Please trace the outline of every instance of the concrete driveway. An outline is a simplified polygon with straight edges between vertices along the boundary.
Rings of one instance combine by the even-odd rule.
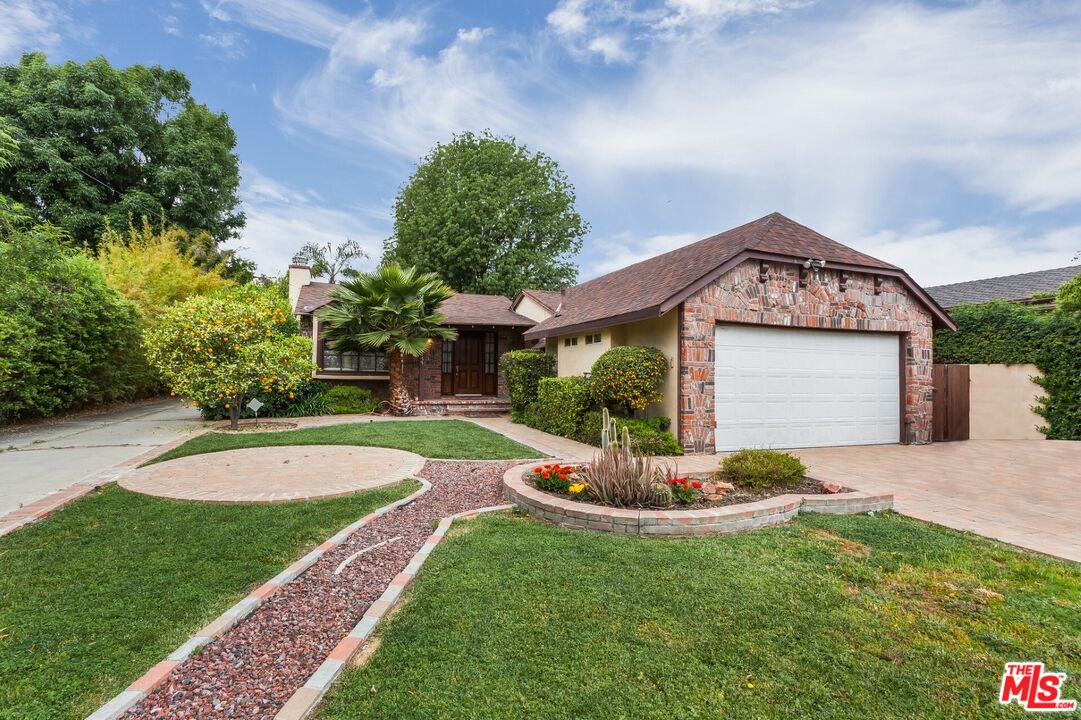
[[[182,436],[199,427],[199,411],[185,408],[176,400],[154,400],[100,413],[76,415],[66,418],[23,426],[16,429],[0,432],[0,516],[93,474]]]
[[[893,492],[898,512],[961,530],[966,530],[1036,551],[1081,562],[1081,442],[1038,440],[972,440],[919,446],[890,445],[811,449],[794,451],[808,467],[810,476],[867,491]]]

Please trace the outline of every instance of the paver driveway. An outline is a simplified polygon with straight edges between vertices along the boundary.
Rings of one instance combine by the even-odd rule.
[[[1081,442],[1039,440],[1025,441],[972,440],[919,446],[887,445],[812,449],[793,451],[805,461],[811,476],[868,491],[894,492],[896,510],[908,515],[958,529],[970,531],[1044,553],[1081,562]]]

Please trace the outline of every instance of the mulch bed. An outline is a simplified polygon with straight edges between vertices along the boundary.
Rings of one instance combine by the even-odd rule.
[[[218,422],[212,432],[223,434],[234,434],[272,432],[283,431],[296,429],[300,426],[296,422],[282,421],[259,421],[257,425],[253,420],[247,420],[239,422],[237,430],[231,430],[229,426],[229,420]]]
[[[805,477],[797,487],[782,489],[772,489],[756,492],[736,488],[728,491],[718,499],[708,500],[704,495],[700,495],[697,500],[688,504],[652,505],[637,507],[630,509],[673,511],[703,509],[754,502],[788,494],[812,495],[829,493],[819,481]],[[610,504],[599,502],[588,497],[538,489],[550,495],[577,502],[605,507],[616,507]],[[526,477],[526,483],[537,488],[531,477]],[[833,492],[848,491],[846,487]]]
[[[502,476],[513,462],[427,461],[420,475],[432,483],[432,488],[415,501],[367,524],[291,583],[286,584],[253,613],[180,666],[150,694],[126,713],[125,718],[184,719],[240,718],[271,720],[297,688],[301,687],[430,536],[436,520],[463,511],[502,503]],[[397,538],[356,558],[336,576],[335,571],[341,562],[361,549]]]

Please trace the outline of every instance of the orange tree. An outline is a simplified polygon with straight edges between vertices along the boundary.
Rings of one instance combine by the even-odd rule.
[[[242,405],[253,397],[279,393],[291,395],[299,383],[310,377],[315,367],[311,360],[311,341],[299,335],[296,320],[289,312],[287,301],[272,289],[249,285],[208,296],[194,296],[169,308],[144,336],[148,359],[158,370],[174,394],[201,407],[222,402],[229,411],[231,429],[237,429]]]

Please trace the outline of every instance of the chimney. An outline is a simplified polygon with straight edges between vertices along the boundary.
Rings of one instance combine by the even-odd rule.
[[[558,316],[562,314],[565,304],[567,291],[566,287],[562,287],[560,291],[560,302],[558,306],[555,311],[555,315]]]
[[[297,254],[293,258],[288,270],[288,295],[290,308],[295,312],[296,305],[299,298],[301,288],[311,283],[311,270],[307,257],[301,254]]]

